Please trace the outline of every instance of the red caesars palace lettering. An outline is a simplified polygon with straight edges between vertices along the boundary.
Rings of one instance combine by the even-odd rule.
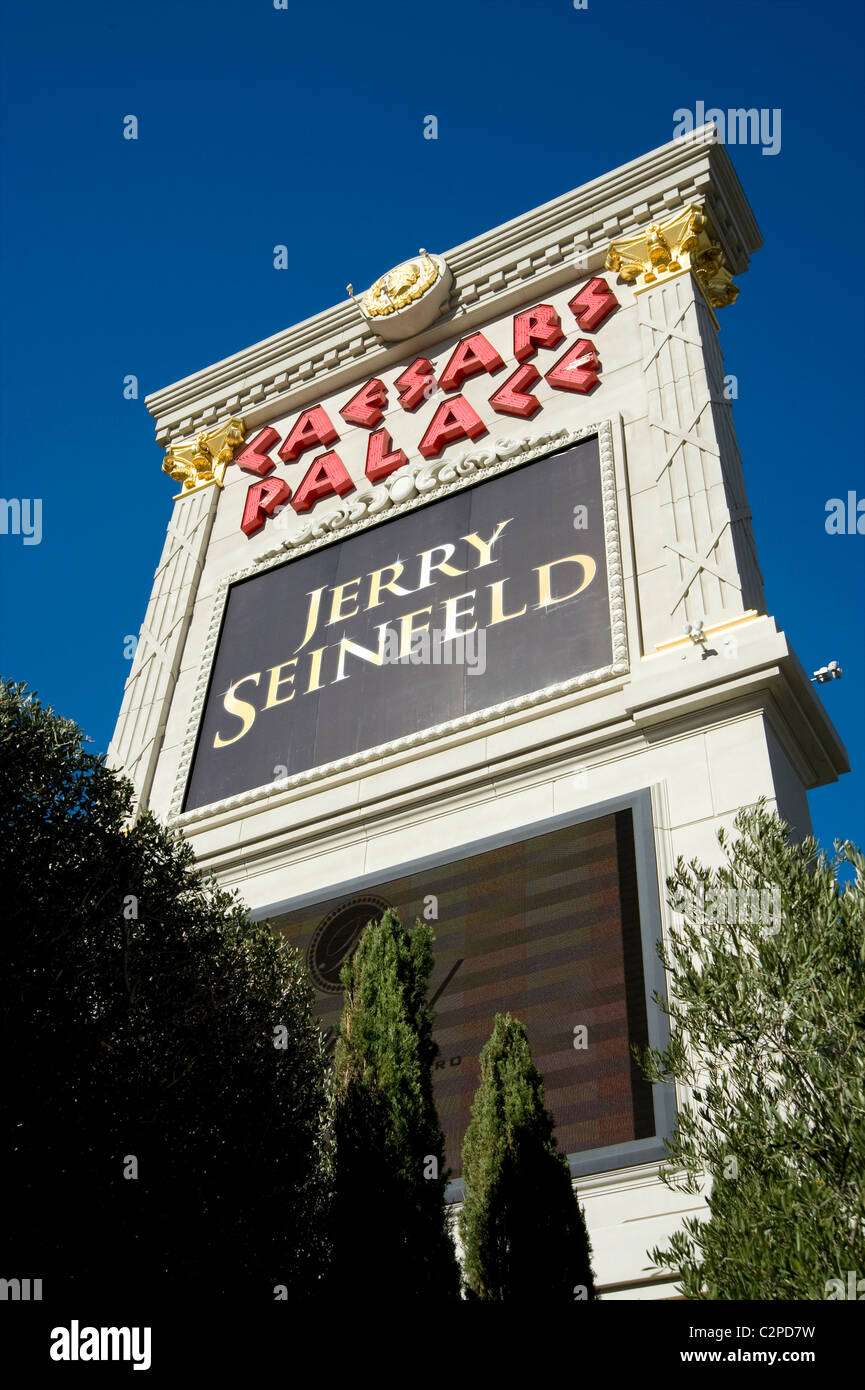
[[[374,376],[359,387],[337,411],[347,425],[369,430],[364,477],[376,485],[408,462],[408,455],[382,423],[389,408],[392,427],[401,418],[394,406],[410,414],[435,393],[444,396],[415,447],[422,458],[433,459],[452,443],[474,441],[487,432],[487,425],[461,392],[462,383],[479,375],[498,376],[507,364],[482,331],[473,331],[454,345],[438,377],[429,358],[416,357],[393,382],[393,397],[384,381]],[[336,451],[329,448],[341,438],[323,405],[317,404],[300,411],[281,444],[278,431],[267,426],[245,445],[234,461],[240,469],[258,477],[249,486],[239,527],[252,537],[286,504],[298,514],[305,512],[327,497],[342,497],[357,487]],[[602,365],[594,342],[581,335],[554,360],[549,361],[566,337],[558,312],[551,304],[541,303],[513,315],[513,357],[517,368],[495,385],[487,399],[493,412],[529,420],[543,405],[532,390],[542,378],[555,390],[587,394],[598,385]],[[595,332],[619,304],[606,280],[593,276],[577,290],[567,305],[581,334]],[[277,456],[286,466],[300,462],[306,471],[294,487],[273,474],[277,464],[271,455],[278,445]],[[302,457],[313,449],[317,454],[311,461]]]

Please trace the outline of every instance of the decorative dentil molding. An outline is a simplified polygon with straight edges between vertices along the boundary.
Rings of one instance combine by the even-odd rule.
[[[733,283],[721,246],[709,233],[708,218],[698,206],[688,206],[662,223],[653,222],[634,236],[611,243],[604,268],[617,272],[621,280],[632,286],[637,295],[664,279],[690,271],[698,281],[712,309],[725,307],[735,302],[740,290]]]
[[[561,427],[517,439],[499,440],[482,449],[466,452],[450,460],[419,464],[334,510],[261,556],[252,564],[222,578],[215,592],[209,627],[198,664],[198,677],[190,707],[186,733],[180,752],[168,819],[170,824],[185,826],[253,803],[271,803],[295,789],[489,722],[628,673],[629,661],[612,426],[609,420],[577,429]],[[612,660],[607,666],[351,755],[184,813],[181,809],[204,707],[229,590],[234,583],[329,543],[377,524],[385,516],[395,516],[547,454],[560,451],[595,434],[598,438],[611,630]]]
[[[570,282],[579,268],[581,275],[601,267],[612,241],[624,239],[653,221],[661,224],[681,207],[704,207],[733,276],[746,271],[750,254],[761,246],[759,229],[712,121],[685,139],[679,138],[444,253],[454,281],[451,301],[458,307],[413,341],[411,350],[423,351],[448,334],[459,333],[536,295],[539,299]],[[162,443],[190,436],[229,414],[243,414],[250,428],[303,407],[314,394],[327,395],[348,385],[361,373],[380,374],[404,355],[402,346],[384,341],[376,328],[359,314],[356,304],[346,300],[148,396],[147,404],[156,421],[157,436]]]

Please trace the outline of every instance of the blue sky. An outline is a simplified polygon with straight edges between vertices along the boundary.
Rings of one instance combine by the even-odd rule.
[[[735,306],[720,315],[727,370],[739,380],[735,416],[769,606],[808,670],[837,658],[846,674],[819,692],[848,747],[854,772],[810,796],[817,835],[865,840],[862,713],[865,537],[825,533],[827,499],[865,493],[862,462],[863,278],[855,254],[864,214],[861,163],[863,10],[843,4],[740,0],[681,13],[621,0],[534,0],[446,0],[434,5],[273,4],[273,0],[151,0],[128,5],[9,2],[4,19],[2,89],[2,496],[43,498],[43,540],[36,546],[2,534],[2,668],[85,728],[99,751],[108,746],[128,670],[123,641],[141,625],[171,506],[172,485],[163,474],[144,395],[343,299],[347,281],[363,286],[422,245],[442,251],[670,140],[678,107],[781,109],[781,149],[773,156],[747,145],[729,150],[764,235]],[[289,246],[291,269],[273,269],[273,246]],[[138,116],[139,140],[122,139],[123,116]],[[126,375],[139,377],[139,399],[123,400]],[[438,116],[438,140],[422,138],[427,114]]]

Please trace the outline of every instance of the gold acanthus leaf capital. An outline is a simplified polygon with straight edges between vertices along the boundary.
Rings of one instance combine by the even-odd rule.
[[[606,260],[606,268],[618,273],[622,281],[635,286],[635,293],[639,293],[677,274],[689,271],[694,275],[713,310],[735,303],[739,291],[726,264],[722,247],[709,233],[707,220],[701,208],[689,205],[665,221],[651,224],[633,236],[611,243]]]
[[[226,424],[211,432],[203,431],[199,433],[194,443],[171,445],[167,451],[162,466],[163,471],[182,486],[181,496],[213,484],[222,487],[226,467],[232,462],[238,449],[243,442],[245,433],[243,419],[233,416]]]

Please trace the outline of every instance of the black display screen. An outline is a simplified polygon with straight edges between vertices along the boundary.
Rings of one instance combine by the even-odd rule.
[[[609,666],[613,658],[598,440],[594,436],[565,451],[516,468],[358,534],[237,582],[230,588],[185,801],[188,811]]]

